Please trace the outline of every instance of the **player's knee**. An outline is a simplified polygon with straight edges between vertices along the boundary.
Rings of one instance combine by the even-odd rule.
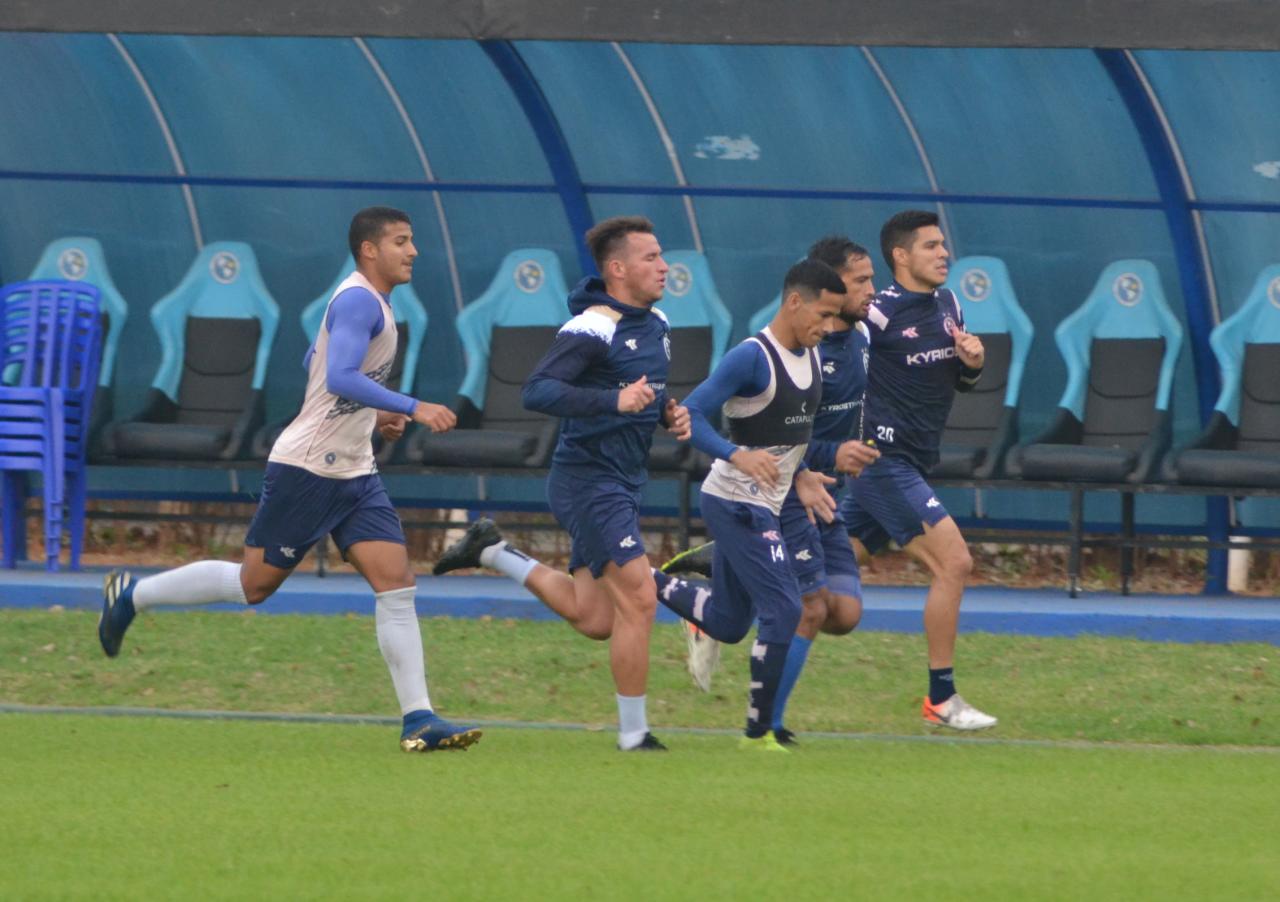
[[[845,635],[856,629],[860,622],[862,614],[862,604],[858,598],[846,595],[833,595],[827,610],[827,617],[821,628],[823,632],[832,635]]]
[[[275,586],[251,585],[242,585],[247,604],[252,605],[261,604],[273,594],[275,590]]]
[[[958,548],[953,549],[943,558],[942,567],[945,575],[950,578],[961,581],[967,580],[973,570],[973,560],[966,545],[961,544]]]
[[[803,635],[810,636],[816,634],[828,617],[828,590],[824,587],[815,592],[805,595],[800,615],[798,629]]]

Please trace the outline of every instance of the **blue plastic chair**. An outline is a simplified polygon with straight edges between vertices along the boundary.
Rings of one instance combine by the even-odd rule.
[[[657,307],[666,316],[673,333],[680,329],[709,327],[711,331],[710,358],[706,373],[713,371],[728,347],[734,320],[718,293],[705,255],[695,251],[675,250],[663,253],[669,266],[664,299]]]
[[[504,258],[487,290],[458,314],[454,324],[464,349],[466,369],[459,393],[478,410],[484,409],[489,367],[489,355],[493,327],[560,326],[569,319],[566,300],[568,292],[558,257],[550,249],[524,248],[511,252]]]
[[[4,384],[0,388],[0,469],[3,473],[3,564],[14,568],[19,549],[25,550],[25,524],[26,472],[42,472],[46,568],[54,571],[58,567],[63,521],[63,504],[67,504],[71,530],[71,567],[78,570],[83,541],[89,425],[98,381],[102,335],[97,289],[92,286],[65,281],[20,282],[0,290],[0,327],[4,328],[0,349],[0,368]]]

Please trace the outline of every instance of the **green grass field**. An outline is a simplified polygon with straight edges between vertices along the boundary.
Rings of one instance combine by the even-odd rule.
[[[861,738],[811,738],[791,756],[753,756],[735,748],[745,700],[745,649],[728,649],[713,694],[697,693],[682,670],[682,640],[673,627],[658,627],[654,645],[650,719],[673,750],[667,755],[622,755],[612,750],[613,709],[605,646],[578,638],[560,623],[424,619],[433,700],[450,717],[598,724],[602,731],[490,728],[470,752],[404,756],[390,726],[0,713],[0,898],[252,898],[442,896],[453,898],[737,898],[1260,899],[1280,896],[1276,837],[1280,832],[1280,682],[1271,645],[1169,645],[1114,639],[1043,639],[975,634],[962,636],[958,676],[962,692],[1003,719],[989,736],[923,740],[917,710],[924,681],[921,637],[871,633],[819,641],[793,704],[792,728],[862,734]],[[0,703],[394,715],[394,702],[368,618],[179,613],[145,616],[135,624],[117,661],[100,656],[91,612],[0,611]],[[689,733],[673,727],[724,729],[724,733]]]

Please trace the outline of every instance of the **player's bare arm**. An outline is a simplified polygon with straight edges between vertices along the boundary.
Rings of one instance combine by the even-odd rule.
[[[388,442],[395,441],[402,437],[410,418],[406,415],[388,411],[378,411],[376,428],[383,440]]]

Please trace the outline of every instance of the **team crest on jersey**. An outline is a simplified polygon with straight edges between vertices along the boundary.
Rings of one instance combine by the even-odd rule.
[[[534,293],[544,284],[545,276],[542,268],[535,260],[525,260],[516,267],[513,277],[518,288],[526,293]]]
[[[1132,273],[1123,273],[1114,280],[1112,288],[1113,295],[1120,304],[1127,307],[1136,306],[1141,300],[1144,286],[1140,278]]]
[[[693,279],[690,269],[685,264],[677,263],[670,266],[666,279],[666,288],[673,295],[678,297],[687,294],[691,287]]]
[[[949,336],[953,336],[958,329],[954,320],[951,316],[948,315],[943,318],[943,328],[945,333]]]
[[[1268,285],[1267,293],[1271,304],[1280,310],[1280,276],[1276,276]]]
[[[670,361],[671,357],[671,343],[669,334],[664,334],[662,341],[663,347],[667,360]]]
[[[222,284],[230,284],[236,280],[240,271],[240,265],[237,257],[229,252],[223,251],[215,254],[210,260],[209,266],[210,272],[214,279]]]
[[[973,302],[978,303],[986,300],[990,293],[992,283],[988,273],[981,269],[975,268],[967,271],[961,279],[961,291],[965,298]]]
[[[69,280],[78,281],[84,278],[87,273],[88,267],[87,258],[83,251],[78,248],[67,248],[58,256],[57,267],[63,277]]]
[[[864,348],[862,351],[863,372],[869,371],[869,363],[870,359],[869,348]]]

